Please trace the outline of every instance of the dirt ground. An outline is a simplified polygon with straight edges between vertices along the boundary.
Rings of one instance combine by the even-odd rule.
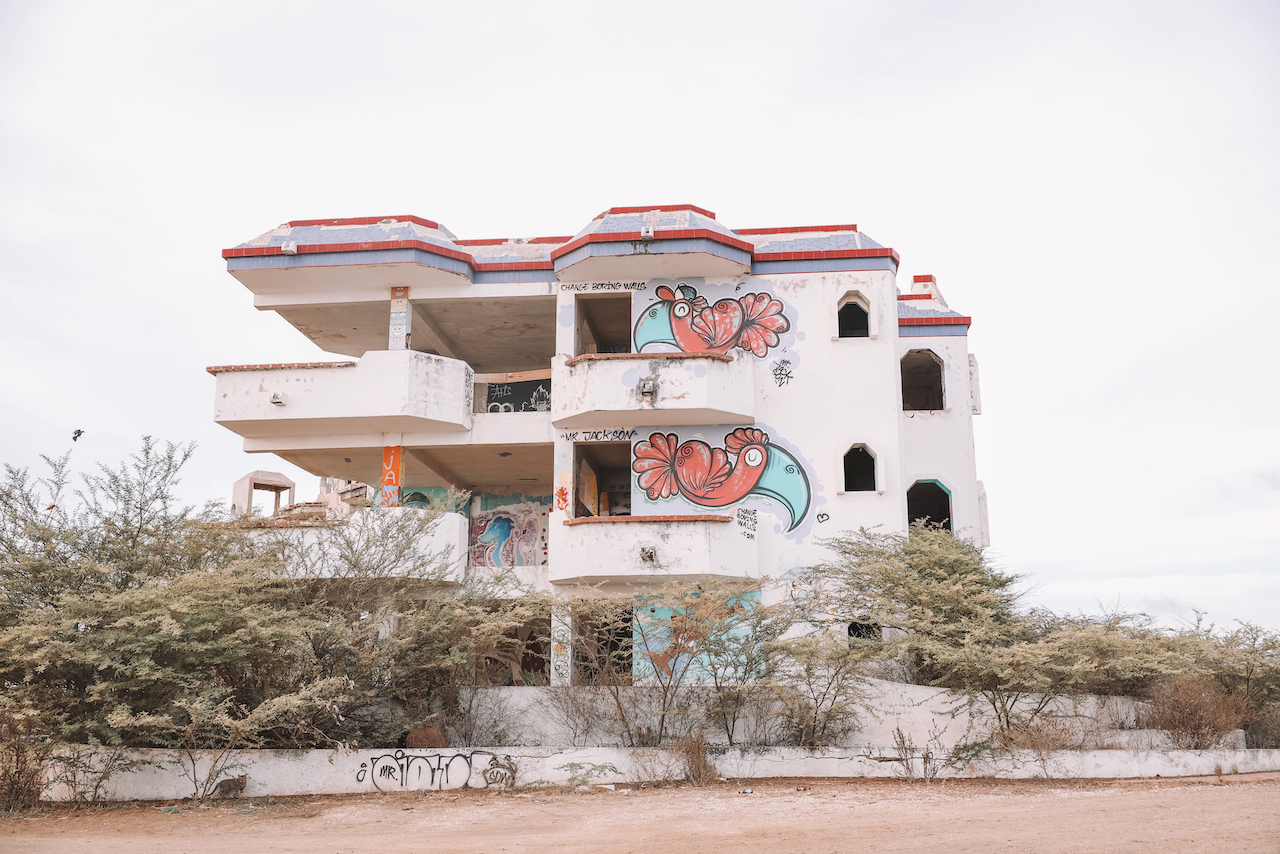
[[[1280,773],[1173,781],[1017,781],[971,780],[927,783],[886,780],[782,779],[699,788],[680,787],[563,792],[558,790],[474,791],[272,798],[199,804],[186,801],[43,811],[0,818],[0,852],[103,852],[183,854],[304,851],[310,854],[453,852],[608,852],[614,854],[741,852],[946,852],[950,854],[997,851],[1041,852],[1280,852]]]

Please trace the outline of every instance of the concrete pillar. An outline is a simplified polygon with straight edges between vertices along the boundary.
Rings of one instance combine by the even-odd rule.
[[[572,614],[565,605],[553,605],[551,616],[551,642],[550,685],[555,686],[567,686],[571,684],[573,663],[572,658]]]
[[[388,350],[411,350],[411,329],[410,310],[408,298],[409,287],[393,287],[390,310]]]
[[[384,507],[396,507],[400,505],[400,490],[402,485],[404,468],[403,446],[384,446],[381,487],[379,495],[378,505]]]

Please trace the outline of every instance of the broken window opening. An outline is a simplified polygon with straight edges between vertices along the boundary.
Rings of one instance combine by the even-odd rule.
[[[838,314],[838,337],[843,338],[864,338],[869,337],[869,316],[867,310],[857,302],[849,302],[840,307]]]
[[[913,524],[922,521],[931,525],[937,525],[948,531],[952,531],[951,508],[951,497],[948,491],[934,481],[917,481],[907,492],[908,514],[908,521]]]
[[[632,601],[628,599],[612,603],[602,603],[592,608],[590,613],[578,614],[575,618],[576,631],[572,647],[574,663],[572,674],[573,683],[577,685],[631,685],[633,678],[634,610]]]
[[[575,314],[577,322],[575,356],[600,353],[631,353],[631,297],[629,293],[621,295],[616,294],[600,295],[580,295],[575,298]]]
[[[868,620],[852,621],[848,626],[848,636],[851,640],[882,640],[882,631],[880,625]]]
[[[545,627],[551,620],[548,612],[543,619],[506,631],[496,650],[484,657],[481,667],[476,668],[475,685],[482,687],[498,686],[503,687],[548,684],[550,646]]]
[[[909,351],[901,360],[901,374],[903,411],[927,411],[944,409],[942,370],[943,364],[941,359],[929,349]]]
[[[875,468],[875,458],[864,445],[853,446],[843,457],[844,481],[844,491],[848,492],[857,491],[876,491]]]
[[[630,516],[632,508],[631,483],[631,471],[632,451],[630,442],[605,442],[591,443],[581,442],[574,445],[577,493],[574,497],[574,517],[579,518],[601,516]]]

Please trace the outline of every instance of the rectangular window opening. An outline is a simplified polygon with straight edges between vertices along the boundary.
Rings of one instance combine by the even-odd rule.
[[[617,442],[579,442],[574,445],[574,465],[577,490],[574,503],[574,518],[604,516],[631,516],[631,442]]]
[[[576,338],[575,356],[601,353],[631,353],[631,294],[578,295],[575,300]]]

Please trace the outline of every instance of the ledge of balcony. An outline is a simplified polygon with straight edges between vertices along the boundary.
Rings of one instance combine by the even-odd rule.
[[[568,526],[587,524],[595,524],[665,522],[731,522],[733,517],[724,515],[700,514],[686,515],[639,516],[584,517],[563,520],[562,524]]]
[[[570,367],[581,362],[634,360],[639,361],[663,360],[710,359],[723,362],[732,362],[734,357],[727,354],[710,351],[695,351],[691,352],[663,353],[605,353],[585,354],[568,359],[565,364]]]

